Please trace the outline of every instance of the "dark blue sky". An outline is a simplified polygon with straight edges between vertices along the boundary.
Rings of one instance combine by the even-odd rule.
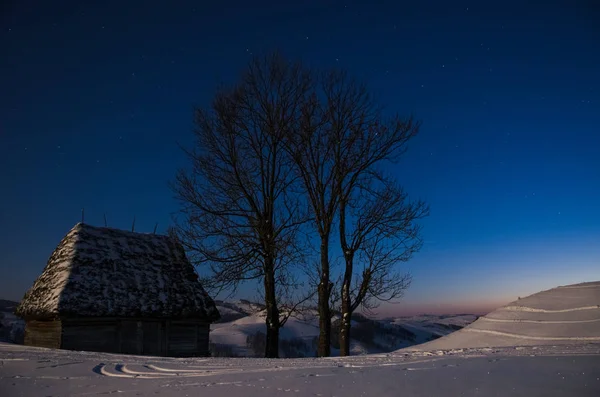
[[[0,187],[0,298],[19,299],[42,270],[55,245],[79,219],[82,206],[88,223],[102,225],[105,213],[110,226],[128,229],[136,215],[136,230],[151,232],[156,221],[164,232],[177,205],[167,184],[185,161],[176,143],[191,143],[192,107],[206,105],[220,82],[233,82],[251,55],[278,49],[315,67],[341,67],[365,81],[388,110],[415,115],[424,125],[403,161],[392,169],[411,195],[428,200],[432,213],[424,223],[425,246],[407,266],[415,280],[399,310],[479,310],[555,285],[600,278],[600,6],[594,1],[519,2],[445,1],[356,1],[256,2],[146,1],[54,2],[9,0],[0,4]]]

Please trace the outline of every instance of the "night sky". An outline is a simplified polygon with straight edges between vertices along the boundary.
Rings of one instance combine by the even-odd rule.
[[[391,169],[412,196],[429,202],[432,214],[423,222],[425,246],[406,266],[415,279],[403,303],[388,310],[405,313],[412,311],[484,311],[533,292],[563,284],[600,279],[600,4],[596,1],[493,2],[481,1],[252,1],[207,2],[199,1],[7,1],[0,6],[0,298],[19,299],[40,273],[59,240],[80,218],[84,206],[86,223],[103,226],[105,213],[110,227],[129,229],[136,216],[136,231],[151,232],[158,221],[158,232],[165,232],[178,206],[168,185],[177,168],[187,163],[178,146],[192,143],[192,107],[207,105],[219,84],[234,82],[252,55],[279,49],[288,57],[316,67],[342,67],[365,82],[388,110],[416,116],[424,125],[403,160]]]

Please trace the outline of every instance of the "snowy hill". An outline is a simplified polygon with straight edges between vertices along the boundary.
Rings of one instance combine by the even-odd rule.
[[[442,316],[428,315],[377,320],[368,319],[360,314],[354,314],[351,335],[351,351],[353,355],[388,352],[433,340],[462,328],[475,320],[476,316],[472,315]],[[262,305],[246,301],[230,302],[217,301],[216,303],[222,317],[221,321],[211,326],[210,340],[213,356],[226,357],[262,357],[264,350],[266,328],[264,314]],[[310,311],[297,317],[291,317],[280,332],[280,357],[312,357],[316,355],[317,340],[319,332],[317,315],[315,311]],[[332,353],[337,356],[337,324],[335,316],[333,322]]]
[[[431,342],[418,346],[414,346],[412,350],[440,350],[493,347],[594,343],[600,342],[600,282],[585,283],[559,287],[537,293],[510,303],[482,317],[463,329]]]

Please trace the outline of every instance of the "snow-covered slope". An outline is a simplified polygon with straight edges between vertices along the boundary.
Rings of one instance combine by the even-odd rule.
[[[600,342],[600,281],[580,284],[563,286],[541,292],[513,302],[486,315],[461,330],[426,344],[410,347],[414,350],[442,350],[468,348],[535,345],[549,345]]]
[[[358,314],[353,316],[353,327],[351,333],[351,351],[352,355],[388,352],[432,340],[460,329],[477,318],[473,315],[442,316],[428,315],[377,320],[372,320]],[[261,357],[264,351],[265,335],[266,330],[264,313],[261,305],[247,301],[233,302],[216,301],[217,307],[224,320],[230,319],[232,321],[221,321],[212,325],[210,334],[211,348],[214,356],[227,357]],[[317,340],[319,332],[316,312],[310,311],[300,316],[290,318],[280,332],[280,357],[312,357],[316,355]],[[335,356],[338,352],[336,345],[337,339],[334,335],[332,352]],[[336,330],[334,316],[334,334]]]

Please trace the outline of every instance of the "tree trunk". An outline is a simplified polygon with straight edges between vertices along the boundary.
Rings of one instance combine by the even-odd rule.
[[[317,356],[321,357],[329,357],[331,353],[331,315],[329,303],[330,293],[329,269],[328,246],[328,241],[322,238],[321,249],[321,269],[320,282],[318,288],[318,302],[319,324],[319,335]]]
[[[266,325],[267,331],[266,335],[265,358],[279,358],[279,331],[280,327],[279,312],[276,300],[276,295],[274,271],[265,271],[264,283],[265,291],[266,317]],[[275,268],[271,258],[267,258],[266,270]]]
[[[342,293],[341,300],[342,298],[341,318],[339,336],[340,352],[340,356],[350,356],[350,340],[351,318],[352,314],[350,290],[350,285],[351,281],[350,277],[344,277],[342,288]]]
[[[267,332],[266,336],[265,357],[268,358],[279,358],[279,327],[274,326],[270,326],[268,316],[267,318]]]
[[[340,356],[346,356],[350,355],[350,335],[352,308],[351,288],[353,269],[353,264],[354,252],[348,245],[346,238],[346,203],[343,199],[340,203],[339,214],[339,221],[340,241],[341,247],[344,253],[345,266],[344,275],[342,283],[341,296],[341,317],[339,337],[340,349]]]

